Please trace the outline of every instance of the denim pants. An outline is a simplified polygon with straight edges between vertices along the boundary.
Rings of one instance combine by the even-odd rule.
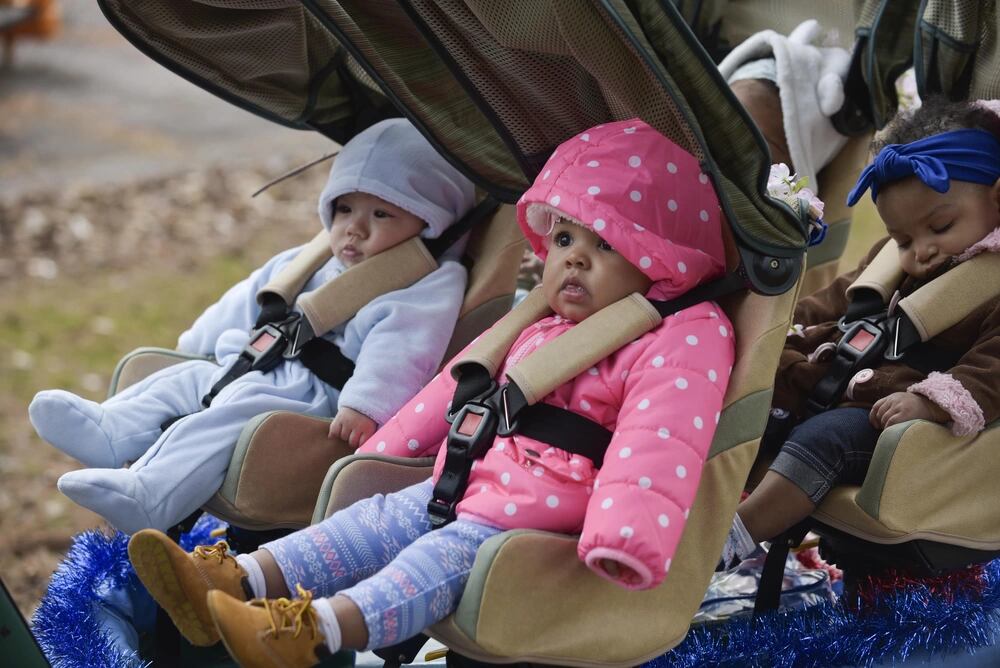
[[[769,468],[797,485],[814,503],[819,504],[833,486],[840,484],[860,484],[866,475],[880,431],[869,423],[869,409],[854,407],[832,409],[808,418],[793,428]]]
[[[428,480],[395,493],[364,499],[334,514],[322,522],[261,546],[275,558],[290,591],[294,594],[296,583],[322,597],[340,594],[352,599],[363,614],[369,637],[368,650],[395,644],[411,637],[450,614],[457,607],[480,545],[488,538],[499,533],[500,529],[460,519],[432,532],[427,510],[433,487],[432,481]]]

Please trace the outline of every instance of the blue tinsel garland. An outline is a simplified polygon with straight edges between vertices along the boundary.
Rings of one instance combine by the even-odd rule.
[[[815,667],[837,665],[867,666],[903,661],[915,653],[935,655],[968,651],[997,644],[1000,630],[1000,559],[984,568],[985,588],[980,596],[959,592],[949,602],[918,586],[890,595],[871,612],[852,611],[840,604],[824,604],[802,611],[775,613],[756,619],[732,619],[723,624],[693,628],[682,643],[672,651],[646,664],[644,668],[693,668],[699,666],[792,666]],[[126,556],[127,536],[91,531],[80,534],[52,579],[34,619],[34,632],[49,659],[57,666],[69,668],[101,666],[112,668],[137,668],[145,664],[133,652],[123,652],[103,625],[103,618],[94,612],[108,590],[133,586],[134,574]],[[215,541],[208,535],[221,524],[207,515],[180,541],[185,550]]]
[[[1000,560],[989,563],[984,570],[985,587],[981,595],[958,592],[949,602],[920,586],[913,586],[886,596],[871,612],[853,611],[841,603],[819,605],[803,611],[773,613],[756,619],[744,618],[730,620],[723,624],[693,628],[682,643],[672,651],[646,664],[643,668],[693,668],[697,666],[812,667],[849,665],[866,666],[904,661],[915,654],[939,655],[973,650],[997,644],[1000,618]]]
[[[61,668],[139,668],[146,665],[134,652],[124,651],[105,626],[106,617],[100,614],[100,606],[105,602],[108,592],[129,590],[138,586],[127,553],[128,536],[118,532],[110,534],[97,529],[79,534],[49,583],[47,591],[33,617],[33,631],[50,662]],[[222,525],[218,520],[204,514],[189,534],[182,535],[181,546],[190,551],[197,545],[215,542],[209,534]]]

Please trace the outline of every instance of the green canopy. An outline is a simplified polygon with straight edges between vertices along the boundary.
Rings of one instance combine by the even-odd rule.
[[[531,0],[520,2],[476,0],[98,0],[110,21],[141,50],[173,71],[230,102],[281,124],[318,131],[340,143],[381,117],[403,114],[413,121],[443,154],[492,195],[511,203],[525,190],[555,146],[573,134],[605,121],[640,117],[697,157],[715,182],[742,259],[741,269],[754,289],[767,293],[783,292],[796,281],[806,240],[803,223],[789,208],[764,196],[769,160],[764,140],[670,1],[654,0]]]

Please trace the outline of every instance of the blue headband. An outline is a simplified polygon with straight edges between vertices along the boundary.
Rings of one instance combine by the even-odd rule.
[[[848,207],[856,204],[867,189],[871,189],[873,202],[877,200],[879,188],[894,181],[913,175],[940,194],[948,191],[951,179],[988,185],[992,185],[1000,176],[1000,142],[988,131],[977,129],[962,129],[942,133],[905,144],[894,144],[886,146],[879,152],[873,163],[863,171],[847,199]]]

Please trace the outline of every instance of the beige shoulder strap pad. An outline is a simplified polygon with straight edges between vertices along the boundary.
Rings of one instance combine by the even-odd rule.
[[[535,404],[562,384],[573,378],[628,343],[659,325],[662,320],[661,316],[648,300],[637,293],[633,293],[589,317],[553,341],[543,346],[520,362],[506,374],[520,388],[529,404]]]
[[[364,305],[381,295],[410,286],[436,269],[438,264],[418,237],[413,237],[354,266],[317,289],[299,296],[296,302],[316,334],[320,336],[354,316]]]
[[[926,284],[899,302],[899,306],[915,327],[922,341],[926,341],[956,324],[986,302],[1000,294],[1000,253],[982,253],[962,263]]]
[[[332,257],[332,251],[329,245],[329,237],[327,231],[321,231],[309,242],[302,249],[275,277],[257,292],[256,297],[258,303],[262,303],[263,295],[270,293],[275,294],[283,299],[286,304],[292,304],[312,275]]]
[[[552,312],[541,288],[536,288],[530,292],[524,300],[516,306],[492,327],[480,336],[469,348],[463,358],[452,367],[454,377],[458,377],[460,366],[469,363],[479,364],[487,369],[491,377],[495,376],[513,343],[524,329]]]
[[[859,289],[866,288],[873,289],[881,296],[884,303],[888,303],[904,277],[904,271],[899,267],[897,243],[890,238],[883,247],[852,284],[847,288],[846,293],[850,299],[853,292]]]

